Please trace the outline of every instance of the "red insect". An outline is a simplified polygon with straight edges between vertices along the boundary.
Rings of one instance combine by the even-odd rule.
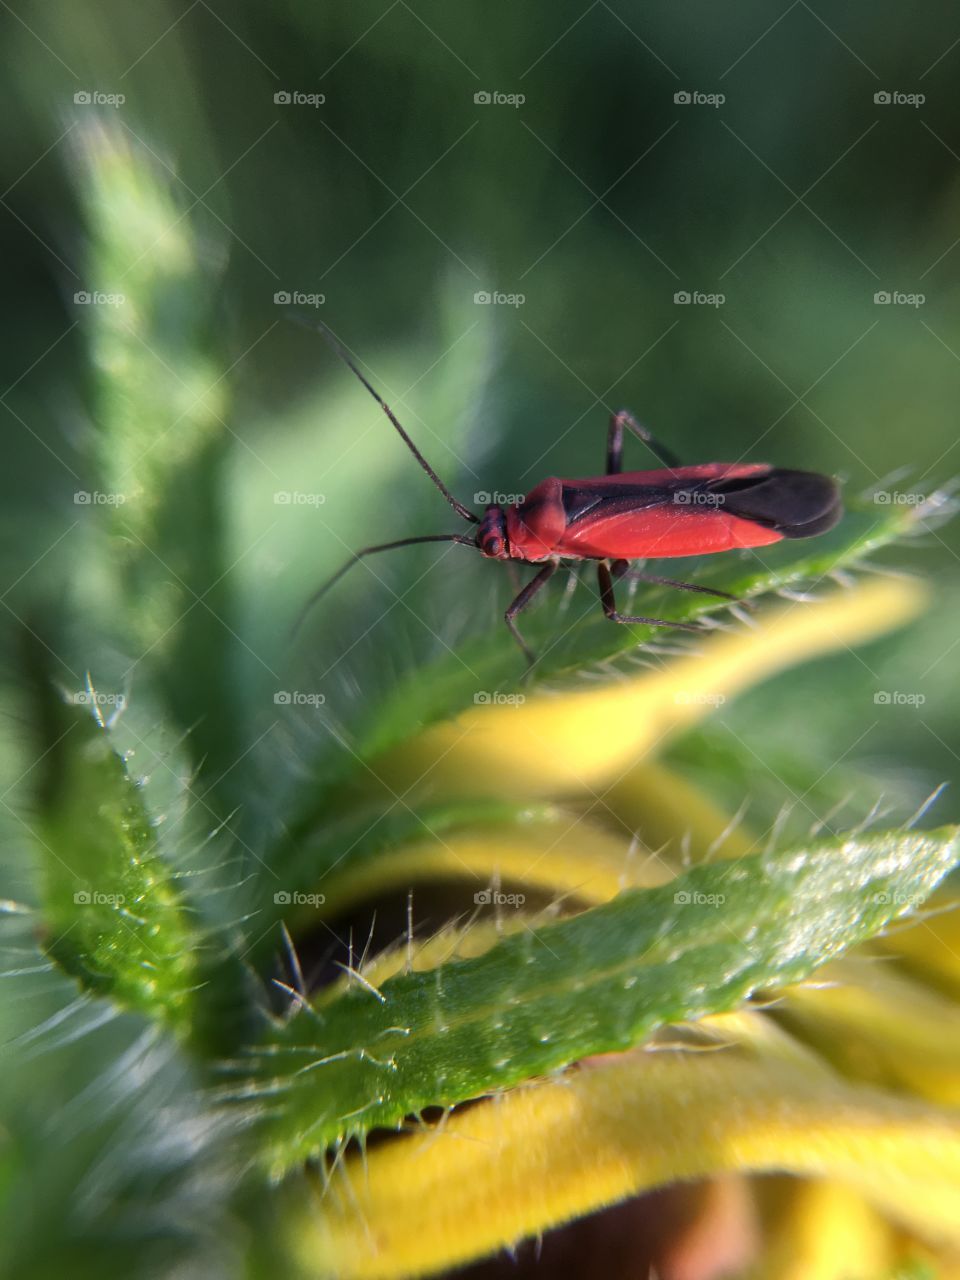
[[[393,548],[431,542],[453,542],[477,548],[487,558],[543,565],[507,608],[504,620],[531,665],[536,660],[514,621],[564,561],[597,561],[600,600],[605,616],[613,622],[699,630],[698,625],[618,612],[613,582],[627,573],[629,560],[689,556],[768,545],[784,539],[809,538],[831,529],[843,515],[837,481],[824,475],[754,463],[709,463],[683,466],[626,409],[613,414],[608,425],[606,475],[581,479],[546,478],[533,488],[521,502],[505,507],[494,503],[486,507],[482,519],[457,500],[432,469],[391,410],[328,329],[316,327],[379,404],[418,462],[451,506],[466,521],[479,526],[473,538],[458,534],[422,535],[367,547],[355,553],[309,600],[304,613],[354,565],[367,556]],[[645,443],[664,465],[661,470],[621,471],[624,427]],[[736,601],[735,596],[691,583],[634,572],[629,577]]]

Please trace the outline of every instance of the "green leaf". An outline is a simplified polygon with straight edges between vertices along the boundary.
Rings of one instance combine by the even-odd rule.
[[[96,478],[90,491],[77,493],[78,511],[88,510],[107,545],[98,545],[84,566],[85,586],[97,599],[102,619],[121,619],[130,668],[148,652],[175,722],[192,731],[189,744],[198,765],[216,786],[242,751],[239,704],[230,686],[227,656],[236,640],[232,601],[225,583],[222,473],[228,435],[226,375],[212,351],[211,322],[222,255],[200,243],[170,167],[116,124],[100,123],[81,132],[79,177],[90,233],[83,294],[91,300],[76,308],[83,321],[93,368]]]
[[[561,922],[527,928],[506,938],[480,957],[390,978],[379,992],[359,982],[303,1008],[238,1066],[250,1079],[236,1094],[248,1100],[263,1097],[270,1125],[266,1156],[276,1175],[327,1146],[399,1121],[427,1106],[452,1104],[564,1066],[586,1055],[634,1047],[661,1025],[732,1009],[756,991],[797,981],[923,899],[960,857],[957,831],[952,828],[929,833],[899,833],[821,843],[783,855],[760,855],[696,868],[660,889],[627,891],[610,903]]]
[[[101,124],[82,132],[80,184],[91,232],[85,274],[89,286],[80,292],[90,300],[79,307],[97,376],[96,411],[101,474],[105,489],[97,503],[111,516],[115,529],[127,542],[130,561],[147,560],[145,544],[155,544],[169,487],[212,438],[220,433],[226,402],[225,385],[213,360],[203,354],[207,321],[217,278],[202,261],[191,223],[174,192],[174,173],[117,126]],[[128,608],[143,610],[146,602],[130,601]]]
[[[61,717],[62,731],[50,750],[39,853],[44,875],[43,906],[46,951],[88,991],[110,996],[117,1005],[149,1014],[182,1033],[190,1029],[198,971],[200,938],[181,895],[174,869],[160,856],[151,821],[139,790],[111,745],[108,732],[84,707]]]

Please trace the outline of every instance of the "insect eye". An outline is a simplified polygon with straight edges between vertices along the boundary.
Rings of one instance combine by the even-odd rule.
[[[495,556],[499,554],[501,550],[501,541],[497,536],[493,536],[487,539],[487,544],[486,548],[488,555]]]

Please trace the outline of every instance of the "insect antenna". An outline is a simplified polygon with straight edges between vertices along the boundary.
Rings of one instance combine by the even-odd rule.
[[[357,366],[347,351],[330,328],[321,321],[296,314],[291,317],[307,328],[315,329],[352,372],[380,406],[422,468],[452,507],[462,518],[471,523],[479,523],[479,518],[455,497],[432,468],[388,405]]]
[[[471,538],[458,534],[440,534],[436,535],[423,535],[411,537],[363,548],[355,553],[309,597],[299,613],[290,633],[291,639],[295,637],[309,613],[318,601],[356,564],[369,555],[396,548],[418,544],[442,542],[452,542],[476,548],[476,542]]]

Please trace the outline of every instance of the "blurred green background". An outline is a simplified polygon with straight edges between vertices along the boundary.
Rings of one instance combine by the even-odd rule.
[[[222,523],[236,679],[275,688],[289,620],[308,591],[358,543],[452,528],[448,514],[361,388],[274,295],[323,295],[316,311],[362,360],[441,473],[460,494],[522,492],[547,473],[586,474],[601,468],[607,411],[628,404],[689,460],[744,457],[838,472],[851,494],[928,492],[956,471],[960,335],[960,157],[957,19],[949,5],[854,4],[824,15],[808,4],[538,5],[416,3],[217,5],[198,3],[5,8],[0,221],[7,302],[0,362],[5,435],[5,605],[20,617],[37,597],[77,587],[76,490],[93,488],[98,407],[75,292],[91,288],[75,150],[98,117],[108,117],[131,145],[147,151],[199,236],[212,293],[208,336],[229,392],[225,439],[231,471]],[[345,586],[310,631],[314,678],[371,693],[399,669],[472,630],[488,630],[511,589],[497,566],[411,551],[376,566],[384,582],[410,584],[416,610],[393,608],[383,626],[371,579]],[[840,659],[863,685],[864,753],[908,742],[923,785],[955,774],[960,740],[950,706],[953,624],[940,618],[926,640],[892,641],[893,668]],[[957,532],[943,527],[905,554],[910,565],[938,578],[940,603],[955,602]],[[873,690],[928,691],[926,707],[875,707]],[[277,505],[277,491],[321,493],[323,505]],[[523,295],[522,305],[475,303],[475,294]],[[722,305],[675,302],[680,294],[723,295]],[[122,105],[75,102],[76,95],[123,95]],[[875,303],[876,294],[923,295],[923,302]],[[827,705],[822,745],[834,750]]]
[[[227,13],[202,0],[192,5],[52,4],[4,15],[8,67],[3,118],[3,245],[9,310],[2,351],[5,399],[39,435],[9,419],[7,473],[31,510],[70,491],[71,478],[43,446],[78,462],[83,417],[81,336],[75,330],[43,354],[80,316],[70,298],[84,283],[84,233],[70,179],[73,135],[99,108],[74,105],[76,92],[126,95],[109,113],[177,174],[182,201],[209,242],[212,261],[228,253],[219,321],[236,391],[232,425],[253,446],[271,431],[272,415],[319,377],[342,379],[318,343],[278,322],[275,291],[323,292],[323,317],[371,362],[402,345],[409,383],[427,374],[456,338],[482,359],[471,325],[489,326],[497,365],[493,405],[461,465],[461,488],[527,486],[542,473],[598,466],[605,404],[630,403],[689,457],[743,452],[842,471],[858,489],[907,462],[923,477],[956,441],[958,152],[955,15],[949,6],[850,5],[821,19],[806,3],[672,6],[406,4],[231,6]],[[475,291],[523,293],[524,305],[473,309]],[[873,305],[877,290],[925,294],[923,307]],[[723,307],[674,305],[679,290],[724,293]],[[924,93],[920,107],[874,104],[875,93]],[[425,441],[450,473],[441,442],[446,424],[430,422]],[[721,106],[675,103],[679,92],[726,95]],[[274,103],[281,92],[325,95],[323,106]],[[525,96],[522,106],[474,103],[482,91]],[[313,445],[323,449],[324,422],[316,422]]]
[[[200,4],[9,7],[2,17],[9,70],[3,89],[3,247],[8,307],[0,356],[5,408],[6,552],[15,566],[43,551],[70,522],[92,414],[76,292],[84,287],[84,229],[72,180],[77,136],[101,110],[175,174],[174,187],[223,279],[211,325],[229,377],[238,468],[269,484],[274,452],[310,469],[329,449],[323,415],[293,429],[286,409],[322,383],[342,389],[346,378],[319,340],[286,323],[275,292],[324,293],[319,313],[381,377],[436,464],[460,491],[525,489],[549,471],[580,475],[601,465],[606,410],[629,403],[687,458],[746,456],[840,472],[855,493],[908,466],[913,490],[951,474],[956,440],[960,162],[956,123],[956,18],[949,6],[845,5],[844,13],[820,15],[809,5],[617,5],[235,4],[226,12]],[[387,510],[361,513],[371,536],[444,525],[444,511],[409,465]],[[359,388],[349,388],[360,458],[399,449]],[[251,575],[266,594],[280,589],[264,577],[292,575],[282,534],[283,564],[262,544]],[[523,294],[523,306],[475,306],[479,291]],[[923,306],[874,304],[877,291],[925,294]],[[679,291],[724,294],[723,306],[675,305]],[[76,92],[125,96],[119,108],[74,103]],[[924,94],[923,105],[876,105],[874,94]],[[475,103],[477,92],[525,96],[521,106]],[[721,105],[676,104],[677,92],[725,96]],[[275,104],[282,93],[325,96],[323,105]],[[951,569],[956,559],[934,543],[927,564]],[[316,548],[306,538],[298,551],[306,580]],[[429,398],[434,415],[422,422],[415,397]],[[324,542],[333,495],[313,538]],[[448,446],[468,422],[468,443]]]
[[[0,248],[5,290],[0,373],[4,449],[0,593],[5,680],[2,831],[11,857],[3,896],[32,900],[28,815],[37,779],[23,704],[23,644],[108,688],[133,687],[130,745],[148,759],[175,748],[149,736],[158,713],[119,616],[99,609],[89,570],[91,512],[74,495],[102,487],[98,453],[104,404],[87,340],[93,307],[74,298],[105,283],[91,276],[91,229],[79,192],[80,152],[104,120],[153,165],[200,242],[198,290],[209,295],[202,346],[218,377],[221,483],[209,491],[188,579],[217,609],[196,608],[174,669],[189,766],[206,774],[197,827],[242,808],[237,838],[257,852],[283,827],[282,791],[300,784],[331,741],[314,726],[272,734],[277,688],[324,689],[337,738],[350,743],[351,707],[375,704],[399,674],[471,634],[492,632],[512,588],[506,574],[474,557],[413,549],[342,586],[291,653],[288,627],[305,597],[356,545],[457,526],[366,394],[314,333],[288,321],[292,309],[321,317],[354,352],[457,494],[524,492],[545,475],[601,471],[608,411],[628,405],[688,461],[745,458],[839,473],[851,495],[928,493],[957,473],[960,375],[960,16],[943,0],[912,10],[888,0],[821,9],[802,1],[646,5],[362,0],[348,5],[201,0],[0,5],[6,73],[0,86]],[[919,624],[857,654],[842,653],[748,695],[671,750],[672,761],[736,808],[746,789],[766,822],[790,805],[804,828],[855,789],[844,820],[858,822],[884,793],[900,820],[940,781],[958,778],[958,532],[946,524],[881,558],[934,580],[933,608]],[[58,1137],[42,1100],[72,1074],[63,1054],[27,1068],[37,1113],[11,1087],[9,1114],[23,1124],[0,1170],[0,1189],[15,1185],[17,1169],[42,1165],[59,1181],[33,1203],[23,1188],[7,1199],[5,1221],[25,1231],[37,1213],[32,1274],[58,1274],[59,1248],[82,1240],[94,1274],[102,1242],[52,1214],[89,1162],[82,1105]],[[199,1143],[185,1115],[176,1150],[144,1132],[154,1163],[106,1167],[96,1195],[159,1195],[157,1239],[177,1220],[216,1254],[204,1275],[230,1271],[214,1210],[177,1172]],[[20,989],[3,1016],[12,1032],[58,1017],[63,990]],[[114,1026],[120,1060],[170,1098],[170,1064]],[[879,690],[912,695],[913,702],[876,704]],[[121,1118],[125,1095],[102,1076]],[[176,440],[180,408],[171,402],[168,430]],[[156,365],[159,384],[181,371]],[[627,459],[650,465],[633,441]]]

